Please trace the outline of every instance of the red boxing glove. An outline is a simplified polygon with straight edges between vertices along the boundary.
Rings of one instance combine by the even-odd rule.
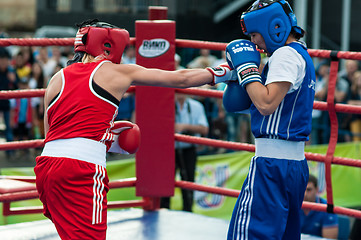
[[[138,150],[140,143],[140,131],[139,126],[135,124],[128,121],[118,121],[114,123],[114,126],[111,131],[115,136],[114,142],[109,150],[109,152],[113,152],[125,154],[133,154]]]

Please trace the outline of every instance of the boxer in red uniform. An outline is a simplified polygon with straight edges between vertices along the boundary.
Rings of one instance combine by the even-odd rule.
[[[110,148],[117,132],[113,128],[119,102],[124,94],[131,85],[146,85],[181,88],[210,84],[219,82],[229,78],[232,71],[226,67],[215,69],[189,69],[174,71],[167,71],[155,69],[149,69],[133,64],[119,64],[125,47],[129,42],[129,34],[125,29],[121,29],[106,23],[94,20],[82,23],[79,27],[75,42],[75,55],[73,60],[69,61],[68,66],[54,75],[50,81],[45,94],[45,113],[44,122],[46,135],[45,144],[42,154],[37,157],[35,171],[37,188],[44,207],[44,215],[53,221],[59,234],[62,239],[105,239],[107,226],[107,203],[106,194],[109,189],[106,168],[106,153]],[[134,134],[139,135],[137,128],[134,128]],[[139,137],[128,138],[137,141]],[[138,143],[128,143],[133,147]],[[219,70],[223,74],[216,74]],[[130,146],[123,146],[124,150]]]

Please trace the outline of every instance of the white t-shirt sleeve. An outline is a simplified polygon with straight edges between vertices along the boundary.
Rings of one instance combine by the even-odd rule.
[[[269,69],[265,85],[276,82],[289,82],[292,84],[290,88],[289,92],[292,92],[298,89],[300,85],[301,85],[305,75],[305,71],[306,63],[302,56],[298,53],[295,49],[288,46],[284,46],[276,50],[273,54],[269,59]]]

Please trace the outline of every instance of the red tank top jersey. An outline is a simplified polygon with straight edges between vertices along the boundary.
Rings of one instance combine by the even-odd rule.
[[[75,63],[61,70],[62,80],[62,88],[60,92],[48,106],[47,111],[49,129],[44,143],[59,139],[78,138],[85,138],[101,142],[105,144],[108,150],[114,138],[110,131],[114,124],[114,120],[117,115],[119,102],[116,98],[99,86],[93,81],[93,77],[98,68],[104,63],[109,61],[104,60],[90,63]]]

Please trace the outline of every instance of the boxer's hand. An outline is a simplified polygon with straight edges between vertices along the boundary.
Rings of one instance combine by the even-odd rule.
[[[113,152],[125,154],[133,154],[138,150],[140,143],[140,131],[139,126],[135,124],[128,121],[118,121],[114,123],[114,126],[111,131],[115,136],[114,142],[113,142],[111,147],[108,152]]]
[[[213,80],[211,84],[210,82],[210,85],[214,85],[222,82],[235,81],[237,80],[237,75],[235,70],[231,69],[227,63],[226,62],[216,67],[210,67],[206,68],[213,76]]]
[[[223,96],[223,105],[226,111],[229,112],[233,112],[240,113],[250,108],[252,102],[246,91],[246,89],[244,88],[236,82],[230,82],[226,84],[228,85],[224,91]]]
[[[260,54],[257,50],[255,44],[248,40],[241,39],[239,40],[235,40],[229,43],[226,48],[226,56],[228,64],[231,68],[236,69],[239,82],[239,84],[243,87],[252,82],[258,81],[258,82],[262,83],[260,74],[258,69],[260,62],[260,58],[261,60]]]

